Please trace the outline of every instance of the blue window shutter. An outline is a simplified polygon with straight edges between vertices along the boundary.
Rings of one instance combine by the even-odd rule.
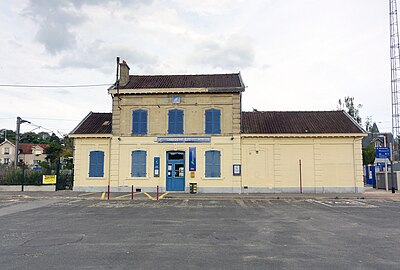
[[[140,134],[147,134],[147,111],[143,110],[141,111],[140,126]]]
[[[171,134],[183,134],[183,123],[184,117],[183,110],[170,110],[168,113],[168,133]]]
[[[206,134],[219,134],[221,133],[220,124],[220,110],[213,109],[211,110],[206,110]]]
[[[205,119],[206,117],[206,123],[205,127],[206,125],[205,133],[208,134],[212,134],[212,110],[206,110]]]
[[[221,177],[220,168],[220,151],[217,151],[214,150],[210,151],[206,151],[206,157],[205,155],[206,161],[206,168],[205,177],[216,178]]]
[[[136,110],[132,112],[132,134],[147,134],[147,111],[145,110]]]
[[[208,177],[212,177],[212,151],[206,151],[206,155],[205,157],[206,161],[206,165],[205,176]]]
[[[104,175],[104,152],[102,151],[91,151],[89,157],[90,161],[89,162],[89,177],[103,177]]]
[[[174,134],[174,111],[172,110],[171,109],[168,113],[168,133],[170,134]]]
[[[146,151],[138,150],[136,151],[132,151],[132,156],[131,175],[133,177],[146,177]]]
[[[183,134],[183,117],[184,119],[183,111],[181,110],[177,110],[176,113],[176,134]]]
[[[219,134],[221,133],[220,124],[220,110],[213,110],[213,134]]]
[[[139,122],[139,115],[138,111],[133,111],[132,114],[132,133],[134,134],[138,134],[139,132],[139,128],[138,130],[139,126],[138,124]]]

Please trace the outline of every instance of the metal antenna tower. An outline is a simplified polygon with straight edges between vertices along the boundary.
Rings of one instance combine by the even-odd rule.
[[[400,71],[400,54],[399,31],[398,25],[397,4],[397,0],[390,0],[390,7],[389,11],[390,17],[390,46],[391,68],[391,91],[392,113],[392,130],[394,141],[393,150],[393,159],[398,160],[399,156],[398,151],[398,141],[400,134],[400,106],[399,102],[400,96],[399,97]]]

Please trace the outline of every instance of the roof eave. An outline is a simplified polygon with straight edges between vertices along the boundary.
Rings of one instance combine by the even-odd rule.
[[[69,134],[68,137],[71,138],[111,138],[112,136],[112,134]]]
[[[346,137],[366,137],[367,135],[368,134],[362,133],[286,133],[288,134],[281,133],[277,134],[255,133],[243,133],[242,132],[241,137],[246,138],[301,138],[325,138]]]

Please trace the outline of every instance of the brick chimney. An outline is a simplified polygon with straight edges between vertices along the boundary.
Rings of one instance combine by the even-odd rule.
[[[125,86],[129,81],[129,71],[130,69],[127,63],[126,63],[124,59],[121,64],[120,62],[120,72],[119,85],[121,86]]]

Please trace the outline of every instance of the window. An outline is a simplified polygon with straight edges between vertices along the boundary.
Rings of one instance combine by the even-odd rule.
[[[4,164],[7,165],[8,165],[10,161],[9,162],[9,158],[4,158]]]
[[[145,110],[136,110],[132,112],[132,134],[147,134],[147,111]]]
[[[104,177],[104,152],[102,151],[91,151],[90,154],[89,159],[90,157],[89,172],[89,177]]]
[[[9,147],[5,147],[4,150],[4,154],[9,154]]]
[[[171,134],[183,134],[183,116],[184,118],[183,110],[170,110],[168,114],[168,133]]]
[[[221,177],[220,166],[220,156],[221,158],[220,151],[211,150],[213,151],[206,151],[205,156],[205,162],[206,166],[205,173],[205,177],[214,178],[216,178]]]
[[[220,124],[220,110],[214,109],[210,109],[212,110],[206,110],[205,117],[205,124],[206,122],[205,129],[205,133],[208,134],[219,134],[221,133]]]
[[[146,177],[146,151],[138,150],[134,151],[132,151],[132,156],[131,175],[133,177]]]

